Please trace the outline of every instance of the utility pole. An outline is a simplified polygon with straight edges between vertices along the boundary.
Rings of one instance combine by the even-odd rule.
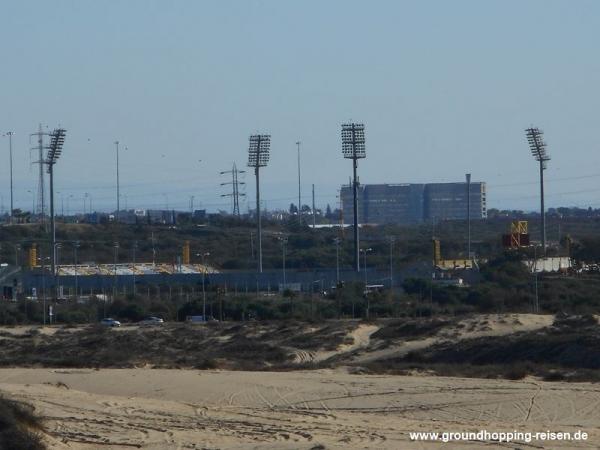
[[[338,194],[337,197],[339,201],[339,221],[340,233],[342,237],[345,237],[344,221],[343,208],[343,202],[344,204],[342,197],[341,190],[338,190]]]
[[[313,229],[315,229],[316,225],[316,218],[315,199],[315,186],[316,185],[312,184],[312,207],[313,225]]]
[[[118,256],[119,248],[120,246],[118,241],[113,242],[114,252],[114,271],[113,292],[113,302],[114,300],[116,295],[117,289],[117,268]]]
[[[539,314],[539,301],[538,282],[538,278],[537,261],[538,263],[537,254],[537,246],[534,245],[534,262],[533,267],[535,287],[535,298],[533,308],[533,313],[537,314],[538,312]]]
[[[138,244],[137,240],[133,242],[133,266],[132,270],[133,278],[133,295],[135,298],[136,292],[136,277],[135,272],[136,274],[136,267],[135,269],[136,263],[136,252],[138,245]]]
[[[14,133],[13,131],[9,131],[5,133],[9,138],[9,159],[10,181],[10,222],[12,225],[13,221],[14,202],[13,197],[13,165],[12,142],[12,137]]]
[[[298,177],[298,215],[299,221],[301,224],[301,211],[302,207],[301,198],[301,176],[300,155],[300,146],[301,142],[297,141],[296,143],[297,147],[297,155]]]
[[[78,296],[78,249],[80,246],[80,242],[75,240],[73,244],[74,252],[75,276],[75,298],[77,302]]]
[[[340,280],[340,276],[339,257],[339,250],[340,238],[336,238],[335,237],[334,242],[336,246],[336,287],[339,286]]]
[[[153,230],[151,233],[152,255],[152,263],[154,267],[156,264],[156,257],[155,238]]]
[[[390,252],[390,257],[389,261],[390,271],[390,290],[393,295],[393,247],[395,242],[395,238],[394,236],[390,236],[389,240],[390,248],[389,246]]]
[[[120,208],[120,199],[119,166],[119,142],[117,139],[114,143],[116,147],[116,187],[117,205],[117,209],[115,219],[116,222],[119,222]]]
[[[242,170],[238,170],[236,165],[237,164],[233,163],[232,169],[228,171],[221,171],[220,174],[231,174],[232,180],[228,182],[221,183],[221,186],[228,185],[232,185],[232,192],[228,194],[222,194],[221,197],[231,197],[233,202],[232,213],[235,216],[240,217],[239,197],[243,197],[247,194],[239,192],[239,185],[245,185],[245,182],[240,182],[238,179],[238,174],[243,174],[246,172]]]
[[[206,256],[210,256],[210,252],[204,252],[201,254],[202,260],[202,283],[203,305],[203,320],[206,321],[206,298],[205,281],[205,277],[207,269],[207,267],[205,263],[205,258]]]
[[[26,191],[32,195],[32,202],[31,217],[34,217],[35,215],[35,194],[30,190],[28,190]]]
[[[283,284],[283,289],[285,290],[287,285],[286,280],[286,247],[288,240],[288,236],[284,236],[280,238],[280,240],[282,244],[282,262]]]
[[[364,271],[365,293],[365,297],[367,301],[366,316],[367,319],[369,319],[370,313],[370,300],[367,288],[368,284],[367,271],[367,258],[366,260],[367,253],[372,251],[372,248],[368,248],[364,249],[360,249],[361,252],[363,252],[364,258]]]
[[[364,277],[365,287],[366,287],[368,283],[367,272],[367,261],[366,257],[367,253],[371,252],[372,250],[372,248],[368,248],[364,249],[360,249],[360,252],[362,252],[364,257]]]
[[[467,241],[467,257],[470,261],[471,257],[471,191],[471,174],[467,172],[466,176],[467,198],[467,232],[468,236]]]

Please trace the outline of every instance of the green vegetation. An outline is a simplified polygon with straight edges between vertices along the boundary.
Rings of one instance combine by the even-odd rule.
[[[473,248],[481,256],[479,280],[468,287],[445,286],[431,282],[430,278],[409,278],[404,280],[402,289],[365,294],[362,283],[350,283],[325,295],[301,293],[265,294],[224,292],[222,286],[207,286],[207,314],[223,320],[265,320],[288,319],[314,320],[339,318],[424,317],[482,312],[532,312],[537,290],[540,312],[555,313],[560,312],[577,314],[596,313],[600,310],[600,275],[543,275],[535,279],[520,261],[523,256],[532,257],[532,250],[504,253],[500,245],[500,235],[508,230],[509,218],[497,218],[484,221],[475,221],[473,225]],[[73,242],[79,241],[78,261],[114,262],[114,241],[120,242],[117,261],[131,261],[137,241],[136,260],[175,263],[185,240],[191,241],[193,262],[199,262],[198,252],[211,252],[208,262],[223,270],[254,270],[256,262],[251,258],[255,237],[254,224],[247,220],[230,217],[216,217],[207,225],[184,223],[174,227],[149,225],[83,224],[58,224],[58,238],[61,242],[60,263],[74,263]],[[186,316],[202,314],[202,301],[199,286],[162,286],[142,287],[136,297],[119,295],[110,303],[91,299],[87,304],[61,303],[54,305],[57,321],[61,323],[92,323],[108,315],[124,321],[137,321],[148,315],[156,315],[172,321],[184,320]],[[334,239],[340,231],[332,229],[312,229],[295,221],[285,222],[265,221],[264,240],[264,267],[279,269],[281,265],[281,244],[277,238],[283,233],[289,235],[285,265],[290,269],[334,268],[336,264]],[[399,272],[409,266],[421,265],[427,273],[431,263],[431,223],[417,226],[364,227],[361,231],[361,242],[373,249],[368,258],[368,266],[386,272],[389,267],[389,236],[396,236],[394,247],[394,268]],[[560,223],[563,248],[552,248],[550,253],[565,252],[565,235],[573,237],[572,256],[586,262],[600,261],[600,221],[594,218],[576,217],[563,218],[549,217],[547,236],[559,238],[557,230]],[[37,225],[0,226],[0,260],[13,262],[16,257],[23,265],[26,260],[25,253],[32,243],[38,243],[38,254],[44,261],[48,253],[47,234]],[[464,224],[458,221],[436,223],[435,233],[442,241],[443,257],[464,257]],[[21,300],[15,304],[0,304],[0,324],[38,323],[43,319],[39,303]],[[340,265],[347,270],[352,262],[351,234],[348,230],[340,252]],[[530,232],[535,233],[535,223],[530,223]]]
[[[214,322],[206,324],[194,324],[184,323],[114,329],[96,325],[83,328],[64,327],[53,334],[42,336],[35,327],[22,334],[2,333],[3,345],[0,349],[0,365],[27,367],[37,366],[52,367],[110,367],[114,368],[147,366],[169,368],[177,367],[206,369],[217,368],[236,370],[286,370],[294,361],[294,348],[310,350],[332,350],[347,342],[347,335],[356,323],[340,321],[323,324],[314,323],[309,326],[304,322],[288,321],[284,323],[273,321],[253,321],[242,324],[227,324]]]
[[[381,318],[454,316],[472,313],[532,312],[535,299],[536,279],[513,254],[505,254],[481,266],[480,282],[468,287],[443,286],[421,278],[408,278],[403,283],[403,289],[375,291],[364,294],[364,283],[348,283],[326,293],[296,293],[288,291],[282,293],[253,293],[227,292],[219,286],[206,287],[206,314],[223,321],[266,320],[327,320],[341,318]],[[203,315],[203,297],[197,288],[191,294],[189,286],[165,286],[143,289],[136,295],[117,295],[113,301],[104,301],[93,298],[81,304],[71,300],[53,304],[55,322],[64,324],[95,323],[104,317],[111,317],[126,322],[137,322],[148,316],[158,316],[170,321],[183,321],[189,315]],[[600,309],[600,277],[595,275],[564,276],[560,275],[538,276],[537,289],[541,313],[597,314]],[[0,302],[0,324],[6,325],[42,323],[42,305],[40,301],[20,300],[16,302]]]
[[[73,242],[79,241],[79,262],[113,263],[114,259],[114,242],[119,242],[118,261],[132,261],[134,246],[137,241],[136,260],[150,262],[155,256],[156,262],[175,263],[186,240],[191,241],[192,257],[198,263],[195,253],[210,252],[209,262],[222,269],[254,269],[256,265],[252,257],[253,242],[256,238],[255,224],[251,221],[232,217],[216,217],[208,224],[181,223],[174,226],[139,224],[135,225],[99,224],[57,224],[57,240],[63,244],[59,252],[61,264],[72,264],[74,259]],[[361,241],[374,250],[369,255],[368,265],[385,271],[389,263],[389,250],[388,235],[397,237],[394,247],[395,265],[399,270],[403,265],[420,261],[431,262],[431,238],[433,234],[442,240],[442,254],[449,258],[460,258],[465,256],[466,227],[463,221],[448,221],[439,223],[405,226],[365,227],[361,229]],[[286,259],[290,269],[336,267],[334,238],[339,236],[337,229],[312,229],[306,225],[301,227],[297,221],[279,222],[264,220],[263,241],[264,269],[280,268],[281,264],[281,246],[278,237],[283,233],[289,236]],[[600,260],[600,220],[593,218],[564,218],[548,217],[548,239],[556,241],[570,235],[574,240],[573,251],[575,256],[587,261]],[[13,263],[17,256],[20,264],[26,265],[26,252],[33,242],[39,246],[38,256],[47,257],[50,253],[47,233],[40,226],[33,224],[0,227],[0,261]],[[493,258],[501,254],[501,234],[509,232],[510,218],[497,218],[472,222],[473,249],[482,259]],[[340,263],[343,268],[350,268],[352,263],[352,230],[346,230],[340,249]],[[537,234],[537,222],[529,222],[530,232],[534,238]]]
[[[583,381],[600,381],[600,328],[595,317],[558,315],[551,326],[497,336],[487,327],[488,319],[464,316],[460,317],[381,319],[368,322],[379,329],[372,334],[366,348],[339,352],[341,344],[356,344],[351,333],[366,322],[346,320],[314,321],[250,321],[234,323],[211,322],[207,324],[169,323],[158,326],[125,327],[114,329],[94,325],[85,327],[63,327],[50,334],[42,334],[37,328],[1,333],[0,361],[2,366],[45,367],[131,368],[136,367],[242,370],[271,370],[282,371],[350,366],[353,373],[375,373],[410,374],[419,371],[445,376],[519,379],[531,375],[548,380]],[[407,353],[401,353],[406,342],[432,338],[429,345]],[[519,324],[519,317],[499,316],[499,322]],[[460,337],[464,331],[485,333],[479,337]],[[321,359],[314,356],[337,350]],[[373,350],[388,350],[379,356]],[[360,356],[374,356],[361,361]]]

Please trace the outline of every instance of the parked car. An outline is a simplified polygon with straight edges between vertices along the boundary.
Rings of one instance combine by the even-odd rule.
[[[197,316],[187,316],[186,318],[186,322],[195,323],[217,322],[218,322],[218,320],[211,316],[195,315]]]
[[[140,322],[140,324],[147,325],[157,325],[164,324],[164,320],[159,317],[151,316],[144,319]]]
[[[106,318],[101,320],[101,325],[111,327],[120,327],[121,325],[122,324],[118,321],[114,319],[110,318]]]

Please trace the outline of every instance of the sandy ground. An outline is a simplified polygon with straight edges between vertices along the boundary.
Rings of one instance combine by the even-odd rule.
[[[411,449],[450,448],[455,449],[524,448],[600,448],[600,385],[588,383],[575,384],[542,382],[531,379],[517,381],[411,376],[352,375],[342,369],[305,372],[243,372],[141,369],[17,369],[0,369],[0,390],[12,397],[32,403],[45,422],[51,449],[119,449],[134,448],[153,449],[315,449],[328,448]],[[540,442],[503,444],[480,442],[465,442],[450,444],[410,441],[408,433],[415,431],[479,431],[574,431],[582,429],[591,435],[587,442]]]

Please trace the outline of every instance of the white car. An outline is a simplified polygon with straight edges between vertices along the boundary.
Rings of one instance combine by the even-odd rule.
[[[149,317],[148,317],[141,321],[140,323],[146,325],[160,325],[164,323],[164,320],[161,318],[153,316]]]
[[[101,325],[111,327],[120,327],[121,325],[122,324],[118,321],[111,318],[106,318],[101,320]]]

